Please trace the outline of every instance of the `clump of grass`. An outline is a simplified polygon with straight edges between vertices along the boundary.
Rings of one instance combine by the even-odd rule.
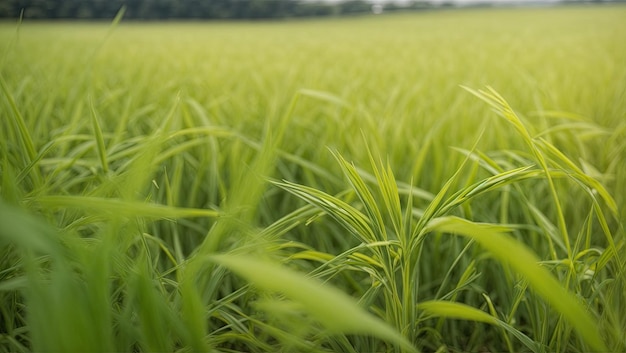
[[[557,325],[570,325],[593,350],[608,350],[598,330],[596,321],[567,289],[572,273],[568,273],[565,287],[548,271],[539,265],[540,261],[527,247],[502,234],[524,227],[520,225],[478,223],[448,214],[483,194],[509,188],[513,184],[529,179],[551,180],[553,174],[563,176],[548,169],[542,151],[534,150],[535,155],[541,162],[542,167],[527,166],[509,170],[503,170],[488,178],[477,181],[450,195],[449,189],[463,172],[463,164],[419,216],[414,222],[413,199],[411,192],[403,211],[397,185],[389,165],[385,168],[372,160],[378,194],[376,198],[354,166],[337,154],[337,158],[354,192],[358,197],[361,207],[356,208],[338,198],[311,188],[286,182],[275,182],[275,184],[322,210],[360,241],[361,245],[340,256],[316,256],[317,260],[339,272],[347,267],[372,275],[371,289],[377,288],[374,293],[384,298],[382,307],[374,309],[408,338],[416,339],[424,317],[436,316],[466,319],[489,323],[503,328],[509,349],[513,349],[506,334],[515,336],[529,349],[538,352],[567,346],[568,337],[562,342],[554,342],[555,346],[531,340],[521,332],[500,319],[490,301],[491,316],[467,306],[448,300],[429,300],[419,305],[420,282],[419,269],[423,244],[432,233],[449,233],[467,236],[489,251],[500,264],[511,269],[531,289],[563,316],[565,322]],[[519,119],[502,98],[493,89],[489,92],[478,92],[483,98],[498,98],[492,104],[507,115],[533,149],[534,144]],[[569,174],[570,178],[587,182],[583,187],[598,188],[616,217],[614,201],[602,186],[584,174]],[[605,215],[594,206],[589,212],[595,213],[602,224],[606,224]],[[613,234],[607,234],[610,246],[606,251],[614,255]],[[622,259],[617,255],[614,259],[619,269]],[[569,235],[565,229],[565,243],[569,245]],[[559,205],[558,195],[554,191],[555,203]],[[558,262],[574,263],[567,258]],[[558,162],[569,161],[563,155]],[[360,265],[351,264],[349,260],[356,260]],[[367,250],[368,254],[360,254],[360,249]],[[550,153],[555,153],[555,148],[549,148]],[[567,245],[564,250],[572,251]],[[571,266],[570,271],[577,271]]]

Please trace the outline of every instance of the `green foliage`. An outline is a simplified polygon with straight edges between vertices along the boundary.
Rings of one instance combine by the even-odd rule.
[[[244,277],[250,282],[263,289],[282,293],[289,299],[294,301],[301,305],[303,309],[318,320],[333,333],[357,333],[368,334],[392,341],[408,351],[415,351],[411,344],[390,327],[380,320],[364,311],[355,304],[353,300],[340,291],[330,287],[325,287],[320,283],[302,276],[273,264],[239,255],[217,255],[210,259],[228,268],[234,272]]]
[[[539,259],[522,244],[516,242],[500,233],[506,229],[500,226],[488,224],[480,224],[453,217],[434,218],[428,225],[428,230],[460,234],[470,237],[489,250],[500,263],[508,265],[515,271],[522,275],[529,285],[533,289],[561,314],[578,332],[590,345],[594,350],[603,351],[607,350],[596,328],[597,324],[571,294],[567,292],[550,273],[538,265]]]
[[[279,19],[287,17],[303,17],[341,15],[349,15],[363,13],[371,13],[371,4],[362,0],[352,0],[336,3],[320,1],[280,0],[216,0],[206,1],[184,0],[162,0],[158,1],[142,0],[127,1],[119,0],[110,0],[105,2],[96,0],[68,1],[57,0],[35,1],[26,2],[10,0],[0,5],[0,18],[18,18],[22,12],[27,19],[106,19],[113,18],[120,8],[127,8],[126,19],[133,19]],[[399,8],[406,10],[419,8],[407,5]],[[423,3],[422,8],[432,7],[431,3]]]
[[[626,262],[625,255],[626,113],[624,55],[624,8],[495,10],[398,15],[344,20],[272,23],[156,24],[125,23],[119,15],[112,25],[22,23],[17,32],[12,24],[0,24],[0,169],[0,352],[61,351],[234,351],[379,352],[441,351],[573,352],[626,351]]]

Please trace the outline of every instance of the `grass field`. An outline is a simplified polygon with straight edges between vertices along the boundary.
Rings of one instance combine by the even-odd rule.
[[[30,23],[0,23],[0,352],[173,351],[242,352],[551,352],[626,351],[626,64],[626,6],[535,9],[493,9],[400,14],[342,19],[244,23]]]

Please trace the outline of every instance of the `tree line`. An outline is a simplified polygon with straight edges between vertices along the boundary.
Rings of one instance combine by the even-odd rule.
[[[260,19],[346,15],[372,12],[372,4],[363,0],[348,0],[336,3],[303,1],[299,0],[0,0],[0,18],[18,18],[23,14],[23,18],[40,19],[112,19],[122,6],[126,7],[124,19],[152,20],[179,19]],[[433,6],[425,0],[418,0],[404,5],[385,4],[384,10],[411,9],[419,9],[428,8]]]

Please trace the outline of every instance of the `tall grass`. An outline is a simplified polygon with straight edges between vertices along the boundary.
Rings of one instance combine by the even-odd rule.
[[[626,185],[626,88],[624,7],[461,11],[308,22],[143,24],[42,23],[0,24],[0,244],[0,349],[4,351],[308,351],[312,352],[437,351],[581,352],[626,350],[624,227]]]

